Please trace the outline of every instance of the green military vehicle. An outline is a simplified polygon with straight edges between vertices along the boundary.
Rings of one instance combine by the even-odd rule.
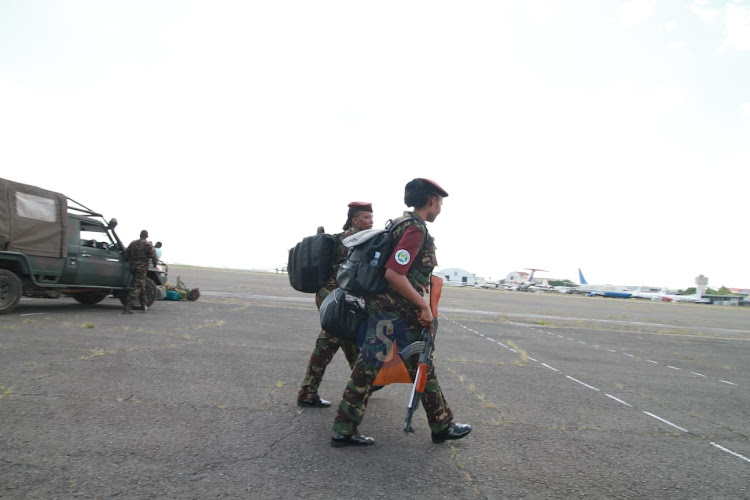
[[[50,298],[71,297],[81,304],[96,304],[110,296],[117,297],[124,305],[127,300],[128,288],[131,277],[129,265],[124,256],[125,247],[115,232],[116,219],[106,221],[103,216],[68,198],[62,194],[0,178],[0,314],[8,313],[15,308],[22,296]],[[157,266],[149,269],[146,281],[147,305],[151,306],[156,297],[156,286],[167,283],[167,266],[160,261]]]

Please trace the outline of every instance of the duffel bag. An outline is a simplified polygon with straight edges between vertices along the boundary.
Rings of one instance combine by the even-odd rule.
[[[339,339],[346,342],[355,343],[357,338],[357,333],[361,325],[367,317],[364,305],[364,301],[360,298],[348,294],[340,288],[335,288],[323,301],[319,311],[321,322],[321,326],[326,332]]]

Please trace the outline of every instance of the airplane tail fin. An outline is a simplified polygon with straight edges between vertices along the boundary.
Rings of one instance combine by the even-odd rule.
[[[582,273],[580,267],[579,269],[579,281],[580,285],[586,285],[588,284],[585,279]]]

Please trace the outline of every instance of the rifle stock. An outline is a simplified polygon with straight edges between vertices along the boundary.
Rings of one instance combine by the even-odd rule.
[[[432,362],[432,356],[434,348],[434,339],[437,332],[437,317],[433,321],[433,332],[428,328],[422,329],[422,342],[424,345],[419,357],[418,366],[413,385],[407,409],[404,432],[410,433],[414,432],[411,422],[414,413],[419,406],[420,398],[424,392],[427,378],[427,372]]]

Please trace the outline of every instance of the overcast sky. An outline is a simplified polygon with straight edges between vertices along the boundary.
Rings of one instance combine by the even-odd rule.
[[[459,267],[493,280],[530,266],[550,270],[538,276],[575,280],[579,266],[590,283],[690,287],[699,273],[709,277],[709,286],[750,287],[747,178],[750,161],[750,1],[703,0],[420,2],[236,1],[58,1],[0,0],[0,176],[62,193],[119,221],[119,237],[130,242],[143,227],[163,243],[167,262],[237,268],[275,268],[286,263],[288,248],[323,224],[329,232],[340,232],[350,200],[373,202],[376,228],[403,212],[403,185],[416,176],[436,179],[450,194],[437,221],[431,225],[441,267]]]

